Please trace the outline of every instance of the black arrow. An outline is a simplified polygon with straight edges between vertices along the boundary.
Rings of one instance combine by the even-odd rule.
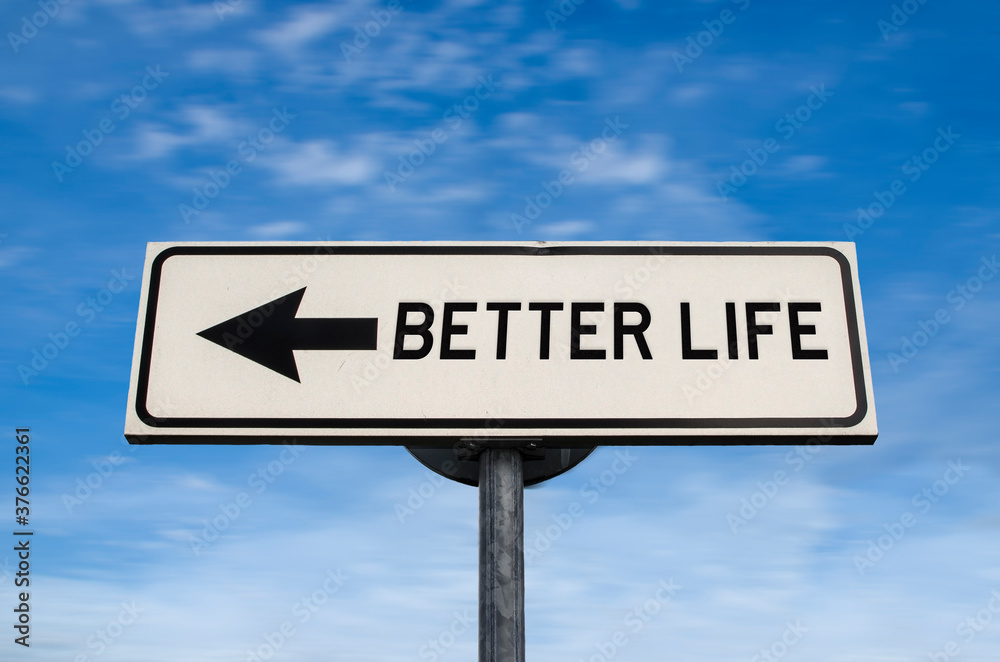
[[[296,291],[198,333],[202,337],[295,381],[300,382],[293,350],[377,350],[377,318],[295,318],[306,288]]]

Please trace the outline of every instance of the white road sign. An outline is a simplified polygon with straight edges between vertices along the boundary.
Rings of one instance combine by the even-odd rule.
[[[850,243],[210,243],[150,243],[144,273],[125,433],[133,443],[271,443],[293,436],[301,443],[448,445],[461,438],[538,438],[545,446],[718,444],[873,443],[877,429],[854,246]]]

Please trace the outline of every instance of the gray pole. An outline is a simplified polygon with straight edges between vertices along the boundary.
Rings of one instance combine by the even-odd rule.
[[[523,511],[523,458],[519,450],[487,448],[480,454],[479,504],[480,531],[479,546],[479,662],[525,662],[524,602]]]

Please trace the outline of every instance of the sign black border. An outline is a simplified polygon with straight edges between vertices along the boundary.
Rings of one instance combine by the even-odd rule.
[[[183,436],[182,428],[248,428],[353,430],[372,429],[408,429],[418,436],[420,430],[487,429],[494,420],[474,418],[402,418],[380,419],[336,418],[156,418],[147,411],[150,364],[162,267],[166,260],[177,255],[470,255],[567,256],[572,255],[679,255],[828,256],[840,264],[854,378],[857,408],[853,414],[842,418],[601,418],[534,418],[504,419],[502,427],[514,429],[583,430],[645,429],[656,430],[687,429],[819,428],[847,428],[857,425],[866,417],[868,405],[851,263],[840,251],[828,246],[679,246],[547,245],[527,246],[505,245],[367,245],[317,244],[309,246],[217,246],[200,245],[168,247],[156,256],[151,267],[136,393],[135,411],[141,421],[152,428],[178,429],[177,436]]]

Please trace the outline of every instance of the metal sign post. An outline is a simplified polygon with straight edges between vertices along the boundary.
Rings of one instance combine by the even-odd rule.
[[[487,448],[480,454],[479,512],[479,662],[525,662],[524,578],[523,534],[524,522],[523,497],[523,459],[520,450],[507,448]]]

